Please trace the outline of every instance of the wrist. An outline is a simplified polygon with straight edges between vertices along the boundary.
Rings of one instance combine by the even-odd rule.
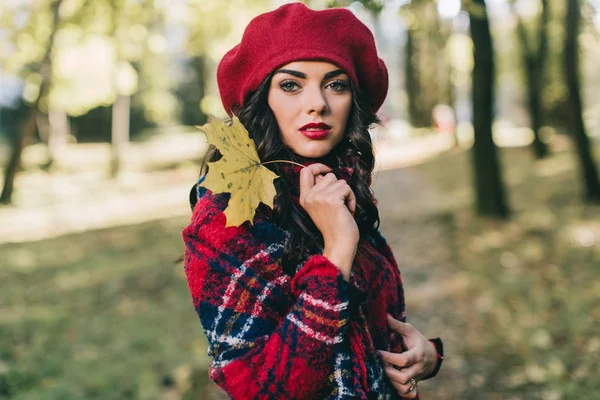
[[[352,250],[336,247],[331,247],[325,246],[323,254],[324,258],[325,257],[339,269],[343,276],[344,280],[349,281],[351,268],[354,260],[354,256],[355,252],[351,251]]]

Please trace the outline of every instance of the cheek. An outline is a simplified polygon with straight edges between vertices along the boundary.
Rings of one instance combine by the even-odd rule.
[[[339,103],[336,111],[336,115],[343,125],[345,128],[347,125],[347,123],[351,109],[352,104],[352,100],[351,98],[349,99],[345,99]]]
[[[278,126],[281,139],[284,144],[290,145],[289,140],[290,133],[289,132],[291,125],[292,119],[289,105],[286,103],[285,98],[281,98],[275,94],[270,94],[268,98],[268,104],[271,109],[276,120]]]
[[[268,104],[272,111],[280,126],[283,127],[285,123],[290,117],[291,112],[291,108],[288,99],[285,98],[285,96],[280,96],[276,94],[270,94],[268,100]]]

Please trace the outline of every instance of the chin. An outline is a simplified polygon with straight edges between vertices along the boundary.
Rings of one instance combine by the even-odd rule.
[[[314,159],[323,157],[330,153],[332,149],[328,145],[327,147],[315,148],[304,148],[300,147],[292,150],[293,151],[300,156],[307,158],[312,158]]]

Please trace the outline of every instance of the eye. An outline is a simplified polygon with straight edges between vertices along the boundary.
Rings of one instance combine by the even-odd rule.
[[[342,92],[346,90],[349,86],[347,82],[342,80],[336,80],[326,85],[329,87],[333,90],[337,92]]]
[[[299,88],[299,85],[295,82],[291,80],[287,80],[280,83],[280,85],[279,85],[282,90],[286,92],[292,92],[298,88]]]

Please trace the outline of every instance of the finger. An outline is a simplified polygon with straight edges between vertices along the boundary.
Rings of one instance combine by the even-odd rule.
[[[412,392],[405,394],[400,397],[403,399],[417,399],[418,393],[416,387]]]
[[[389,364],[396,366],[400,368],[407,367],[413,364],[408,365],[408,358],[404,356],[404,353],[394,353],[386,351],[380,350],[378,352],[382,361]]]
[[[413,378],[419,381],[421,378],[423,370],[422,365],[416,364],[409,367],[398,369],[391,366],[387,366],[390,370],[391,375],[390,378],[401,384],[410,386],[410,379]],[[387,375],[387,369],[386,372]]]
[[[319,180],[314,184],[314,190],[322,194],[326,194],[336,187],[336,182],[338,182],[337,177],[331,172],[326,174],[319,179],[318,177],[314,178]]]
[[[303,170],[306,169],[314,176],[327,173],[332,171],[332,168],[325,165],[326,164],[318,163],[313,163],[303,168]]]
[[[409,375],[404,369],[399,370],[389,365],[384,368],[385,372],[390,381],[396,382],[400,385],[408,385],[413,375]]]
[[[339,196],[347,207],[349,211],[353,214],[355,213],[356,205],[356,198],[352,189],[348,183],[344,179],[340,179],[336,182],[328,185],[326,189],[324,189],[324,194],[336,196]]]
[[[418,356],[421,354],[417,348],[413,348],[401,353],[399,353],[397,358],[405,364],[401,368],[406,368],[410,367],[414,365],[423,364],[419,362],[424,358]]]
[[[304,167],[300,172],[300,197],[303,201],[303,197],[309,189],[310,190],[315,184],[315,177],[326,173],[331,171],[331,169],[323,164],[317,163]]]
[[[391,361],[385,361],[399,368],[407,368],[419,364],[419,361],[422,360],[422,356],[420,359],[418,350],[413,348],[406,351],[402,353],[393,353],[387,352],[387,358]],[[380,351],[380,353],[385,353]]]
[[[412,391],[401,394],[401,399],[417,399],[418,397],[418,388],[416,385],[415,387]]]
[[[413,388],[413,385],[411,382],[411,376],[395,369],[391,367],[386,367],[384,370],[388,378],[397,391],[403,396],[409,398],[408,396],[416,391],[416,384]],[[416,378],[414,382],[419,382]],[[411,386],[413,389],[411,391]]]
[[[418,389],[415,385],[415,387],[412,391],[408,391],[410,388],[410,384],[408,385],[402,385],[394,381],[390,380],[390,382],[401,397],[403,399],[413,399],[417,398],[418,390]]]
[[[414,327],[410,324],[409,323],[405,323],[392,317],[390,314],[387,314],[387,318],[389,327],[394,331],[402,335],[402,336],[406,336],[414,331]]]
[[[336,196],[345,199],[348,194],[348,189],[350,189],[349,185],[343,180],[339,180],[336,178],[332,181],[330,176],[334,174],[328,174],[322,179],[329,179],[329,181],[325,183],[322,189],[321,194],[328,196]]]
[[[354,193],[351,188],[349,188],[349,192],[347,198],[346,196],[347,201],[347,205],[350,212],[354,215],[356,210],[356,203],[357,201]]]

